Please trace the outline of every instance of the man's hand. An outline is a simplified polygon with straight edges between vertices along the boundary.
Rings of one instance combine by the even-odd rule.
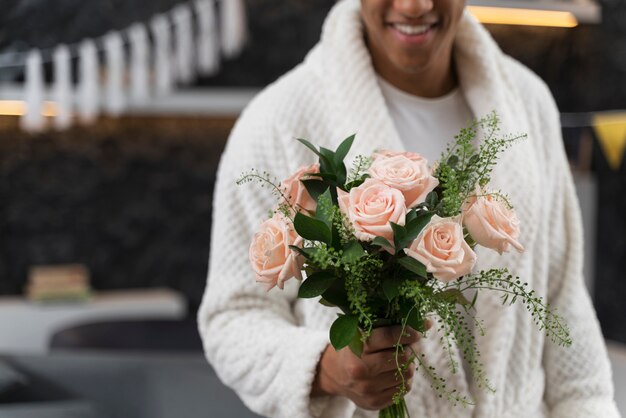
[[[411,346],[416,344],[420,337],[419,333],[408,326],[400,340],[400,334],[402,330],[401,326],[375,328],[369,339],[365,342],[361,359],[354,355],[351,350],[347,347],[337,352],[332,346],[328,346],[322,355],[313,385],[312,396],[335,395],[347,397],[360,407],[369,410],[380,410],[392,404],[392,397],[398,390],[402,382],[401,378],[397,375],[398,364],[405,364],[412,356]],[[409,367],[403,372],[406,388],[410,390],[415,367]],[[394,346],[399,341],[405,348],[400,354],[396,363],[396,350]]]

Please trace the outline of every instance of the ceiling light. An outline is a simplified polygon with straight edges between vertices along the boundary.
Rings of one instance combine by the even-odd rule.
[[[476,17],[481,23],[492,24],[519,25],[539,26],[560,27],[576,27],[579,23],[571,12],[524,9],[477,6],[468,6],[470,13]]]

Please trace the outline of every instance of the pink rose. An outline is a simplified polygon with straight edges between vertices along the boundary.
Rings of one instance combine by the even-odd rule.
[[[477,185],[475,194],[470,197],[464,206],[463,211],[463,222],[469,233],[475,242],[480,245],[497,251],[501,254],[508,251],[511,245],[519,252],[523,252],[524,248],[517,240],[520,234],[520,223],[513,209],[508,206],[507,203],[492,194],[484,193]]]
[[[310,195],[301,180],[306,179],[308,174],[315,173],[319,173],[319,164],[316,163],[309,166],[299,168],[298,170],[282,182],[281,183],[281,188],[290,205],[299,210],[305,210],[310,213],[315,212],[317,203]]]
[[[281,214],[277,214],[262,223],[259,231],[254,235],[249,250],[249,258],[256,275],[256,281],[265,284],[268,291],[276,285],[282,290],[285,282],[294,277],[302,281],[301,269],[303,262],[301,255],[290,249],[288,245],[302,246],[303,240],[295,231],[290,221]]]
[[[406,151],[400,152],[382,149],[376,151],[372,154],[371,158],[375,161],[381,158],[385,158],[394,157],[400,155],[404,156],[409,159],[416,162],[427,161],[419,154],[415,153]]]
[[[397,155],[389,157],[379,158],[374,161],[368,172],[372,178],[378,179],[389,186],[399,190],[403,193],[408,208],[412,208],[425,201],[427,195],[437,187],[439,183],[438,179],[432,176],[426,159],[421,158],[418,160],[414,160],[404,155]]]
[[[462,226],[457,218],[444,218],[434,215],[431,220],[412,243],[409,248],[404,249],[406,254],[424,264],[428,272],[432,273],[434,277],[443,282],[448,282],[471,272],[476,262],[476,255],[466,242],[464,238]]]
[[[400,225],[405,224],[406,210],[405,199],[400,191],[388,186],[379,180],[368,178],[362,185],[351,189],[349,193],[338,189],[338,201],[340,208],[347,216],[355,230],[355,234],[358,239],[364,241],[371,241],[377,236],[381,236],[393,243],[393,232],[390,221]]]

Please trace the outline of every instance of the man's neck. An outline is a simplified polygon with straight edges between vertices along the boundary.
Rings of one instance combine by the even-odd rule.
[[[384,67],[378,68],[375,64],[375,70],[386,82],[399,89],[413,95],[426,98],[434,98],[443,96],[450,92],[456,87],[458,83],[452,62],[448,62],[443,68],[438,68],[430,67],[421,71],[411,72],[407,72],[399,71],[392,67]]]

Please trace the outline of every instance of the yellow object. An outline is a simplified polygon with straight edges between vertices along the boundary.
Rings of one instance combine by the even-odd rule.
[[[0,116],[21,116],[25,114],[26,110],[26,105],[24,101],[14,100],[0,100]],[[43,116],[50,117],[55,117],[57,113],[56,102],[46,101],[45,100],[42,112]]]
[[[477,6],[468,6],[468,10],[482,23],[495,24],[540,26],[561,27],[575,27],[579,24],[576,18],[571,12],[547,10],[526,9]]]
[[[626,113],[608,113],[602,114],[598,113],[593,116],[593,126],[601,146],[609,165],[614,171],[620,168],[626,148]]]

